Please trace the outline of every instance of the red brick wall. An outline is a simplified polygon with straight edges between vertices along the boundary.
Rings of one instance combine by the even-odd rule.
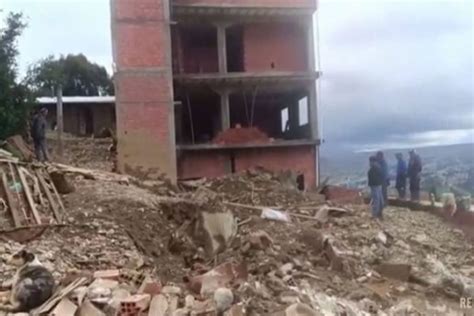
[[[117,68],[115,79],[117,106],[118,166],[120,171],[136,175],[140,177],[155,178],[164,173],[172,180],[176,180],[176,168],[173,99],[171,68],[171,54],[170,31],[166,0],[111,0],[112,27],[114,58]]]
[[[264,23],[254,24],[245,25],[244,30],[244,66],[246,72],[259,71],[303,71],[307,70],[307,55],[306,36],[303,28],[294,23]],[[272,69],[272,62],[274,66]]]
[[[316,7],[317,0],[172,0],[172,4],[187,5],[196,5],[219,6],[224,6],[222,5],[231,6],[254,7],[312,7],[310,8]]]
[[[281,171],[292,170],[303,173],[305,178],[305,186],[312,188],[315,186],[315,163],[316,159],[314,146],[297,146],[299,147],[276,148],[244,149],[236,153],[235,159],[236,173],[257,167],[263,167],[272,171]]]
[[[198,152],[184,152],[178,159],[178,178],[182,179],[203,178],[201,177],[213,178],[222,176],[226,174],[226,169],[230,162],[229,154],[213,151],[202,151]]]

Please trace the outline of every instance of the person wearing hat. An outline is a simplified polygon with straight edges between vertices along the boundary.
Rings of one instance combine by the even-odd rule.
[[[381,168],[376,157],[372,155],[369,159],[370,167],[368,174],[368,185],[370,188],[371,193],[371,197],[372,217],[376,219],[382,219],[383,215],[382,213],[385,205],[382,190],[382,186],[385,181],[382,169]]]
[[[410,155],[408,166],[407,175],[409,179],[410,191],[410,199],[413,201],[419,201],[420,197],[420,193],[421,185],[420,187],[421,179],[422,163],[419,155],[413,150],[409,151],[409,157]]]
[[[31,126],[31,136],[33,140],[35,150],[36,158],[41,162],[50,160],[48,158],[47,146],[46,141],[46,134],[47,122],[46,118],[49,111],[45,108],[42,108],[34,117]]]
[[[398,153],[396,154],[397,164],[396,184],[395,186],[398,192],[399,198],[401,199],[405,199],[406,195],[407,166],[402,153]]]

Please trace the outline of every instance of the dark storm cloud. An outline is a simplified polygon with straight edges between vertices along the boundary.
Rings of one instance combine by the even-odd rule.
[[[372,144],[388,144],[396,138],[397,143],[402,143],[404,138],[410,144],[419,139],[420,143],[426,138],[414,136],[431,131],[446,130],[446,133],[425,134],[430,137],[438,137],[441,144],[444,137],[451,142],[455,136],[465,141],[465,137],[458,129],[474,129],[473,92],[472,3],[467,1],[360,1],[356,2],[334,1],[321,3],[320,18],[320,40],[323,76],[321,84],[321,111],[323,120],[323,135],[328,146],[341,145],[354,148]]]

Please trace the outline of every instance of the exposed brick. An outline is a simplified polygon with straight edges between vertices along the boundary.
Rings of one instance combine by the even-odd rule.
[[[116,39],[117,58],[115,61],[119,69],[126,67],[163,67],[166,63],[166,55],[172,52],[167,51],[166,40],[166,31],[164,24],[156,23],[140,24],[116,23]]]
[[[316,156],[314,146],[309,145],[287,148],[288,147],[274,148],[246,149],[239,150],[235,155],[235,161],[236,171],[239,172],[258,167],[263,167],[269,170],[277,172],[280,171],[293,170],[304,174],[305,180],[305,186],[312,188],[315,184],[315,166]]]
[[[129,1],[131,0],[114,0],[115,6],[115,18],[121,20],[125,19],[140,20],[163,20],[164,14],[163,10],[163,6],[157,5],[157,1],[153,0]]]
[[[231,6],[254,7],[308,7],[312,8],[316,6],[317,0],[172,0],[173,4],[186,5],[198,5],[219,6],[224,5]]]
[[[295,23],[257,23],[244,26],[244,67],[247,72],[270,71],[303,71],[307,70],[307,56],[306,37],[304,29]]]
[[[150,102],[154,102],[171,103],[171,92],[169,83],[165,75],[157,74],[119,74],[116,79],[116,84],[119,88],[117,94],[120,103]]]
[[[325,196],[327,200],[342,204],[364,204],[364,201],[360,191],[355,189],[348,188],[335,186],[326,186],[322,192]]]
[[[154,102],[150,102],[148,103],[125,103],[120,105],[117,110],[121,121],[121,126],[118,132],[120,137],[124,136],[125,137],[130,134],[140,130],[145,131],[154,137],[154,139],[164,143],[170,138],[170,132],[168,124],[169,115],[169,109],[167,104]]]
[[[200,152],[185,152],[178,158],[178,177],[181,179],[188,179],[205,177],[212,178],[222,176],[226,174],[226,166],[230,165],[230,159],[229,154],[206,151],[202,151]]]

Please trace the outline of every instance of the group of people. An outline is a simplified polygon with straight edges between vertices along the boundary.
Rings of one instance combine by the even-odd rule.
[[[389,168],[384,156],[383,152],[379,151],[376,155],[369,158],[370,166],[368,173],[368,182],[371,192],[371,197],[372,215],[374,218],[383,219],[383,210],[388,202],[388,188],[390,184],[390,177]],[[409,153],[408,166],[401,152],[395,155],[397,159],[396,180],[395,189],[396,187],[400,199],[406,199],[407,178],[409,181],[410,199],[417,202],[420,198],[420,189],[422,165],[420,156],[413,149]]]

